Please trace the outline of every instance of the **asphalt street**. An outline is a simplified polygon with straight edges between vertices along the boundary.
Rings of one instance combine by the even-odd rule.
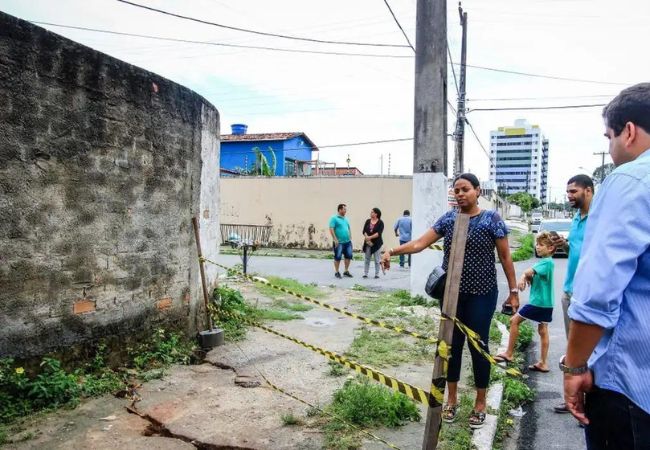
[[[521,427],[516,442],[507,443],[507,448],[528,449],[556,449],[579,450],[585,448],[583,431],[570,414],[555,414],[552,407],[562,401],[562,375],[556,364],[565,351],[566,342],[560,301],[567,263],[566,259],[556,258],[554,278],[556,301],[552,322],[549,327],[550,336],[549,363],[552,370],[548,373],[530,373],[530,384],[537,392],[536,401],[524,407],[525,414],[521,421]],[[394,267],[379,279],[369,278],[363,280],[363,261],[352,261],[350,269],[355,278],[335,279],[332,260],[254,256],[249,261],[249,271],[264,275],[273,275],[295,279],[304,283],[316,283],[326,288],[331,285],[344,288],[352,288],[356,283],[374,290],[409,289],[410,279],[409,270]],[[508,289],[501,267],[497,267],[500,296],[499,304],[506,298]],[[536,334],[528,354],[529,365],[535,362],[539,359],[538,337]],[[241,262],[241,257],[230,255],[220,255],[217,261],[229,267]],[[535,263],[535,258],[515,264],[517,274],[520,274]],[[521,295],[522,306],[528,301],[528,290]]]

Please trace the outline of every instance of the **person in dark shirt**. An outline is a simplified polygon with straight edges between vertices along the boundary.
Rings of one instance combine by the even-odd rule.
[[[442,215],[429,230],[417,239],[385,252],[381,262],[385,269],[390,268],[390,256],[417,253],[444,237],[444,257],[442,267],[446,271],[448,266],[454,225],[459,212],[470,215],[470,220],[460,285],[456,317],[462,322],[481,336],[485,351],[489,351],[487,344],[491,320],[495,310],[498,294],[495,261],[495,247],[507,278],[510,291],[507,301],[515,312],[519,306],[517,282],[508,244],[508,229],[497,212],[480,209],[478,199],[481,191],[479,181],[475,175],[466,172],[456,177],[453,184],[454,195],[460,209],[450,211]],[[451,356],[449,361],[447,377],[448,385],[448,398],[443,410],[443,420],[449,423],[455,421],[458,410],[458,399],[457,392],[465,335],[455,327],[452,340]],[[490,363],[470,346],[476,393],[474,408],[470,416],[469,423],[470,428],[481,428],[485,422],[486,398],[490,375]]]
[[[367,219],[364,225],[363,230],[364,241],[363,250],[365,256],[364,267],[364,273],[363,278],[367,278],[371,258],[374,257],[375,265],[375,278],[379,278],[380,264],[380,251],[383,244],[382,235],[384,227],[384,223],[381,219],[381,213],[380,209],[375,207],[371,210],[369,219]]]

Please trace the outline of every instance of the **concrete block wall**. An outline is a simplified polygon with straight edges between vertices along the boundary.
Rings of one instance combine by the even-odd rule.
[[[193,215],[201,217],[203,243],[207,257],[216,254],[218,240],[208,232],[211,226],[218,229],[218,177],[202,173],[202,159],[218,166],[204,168],[218,175],[219,119],[217,110],[197,94],[166,79],[103,54],[0,12],[0,356],[28,357],[110,336],[134,334],[155,326],[172,325],[192,331],[200,326],[202,301],[195,245],[190,219]]]

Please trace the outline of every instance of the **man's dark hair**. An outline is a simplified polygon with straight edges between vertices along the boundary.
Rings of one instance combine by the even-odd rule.
[[[337,212],[341,210],[342,208],[346,207],[346,204],[339,204],[337,207]]]
[[[568,180],[567,185],[571,184],[575,184],[580,187],[585,188],[591,188],[592,192],[594,190],[594,186],[592,178],[587,175],[583,174],[579,174],[572,177]]]
[[[406,216],[410,216],[410,211],[408,210],[404,210],[403,215]]]
[[[481,186],[478,178],[474,174],[470,173],[462,173],[454,178],[452,185],[453,186],[459,179],[463,179],[469,182],[475,189]]]
[[[603,118],[605,119],[606,125],[614,131],[615,136],[619,136],[625,127],[626,123],[631,122],[645,131],[650,134],[650,83],[641,83],[625,89],[610,102],[603,110]]]

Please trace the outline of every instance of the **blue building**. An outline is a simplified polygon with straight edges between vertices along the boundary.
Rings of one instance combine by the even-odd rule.
[[[312,154],[319,150],[312,141],[302,132],[247,134],[247,126],[242,124],[232,124],[232,134],[221,135],[221,176],[252,175],[259,175],[264,174],[262,167],[264,158],[274,176],[295,176],[310,175],[312,163],[316,158]]]

